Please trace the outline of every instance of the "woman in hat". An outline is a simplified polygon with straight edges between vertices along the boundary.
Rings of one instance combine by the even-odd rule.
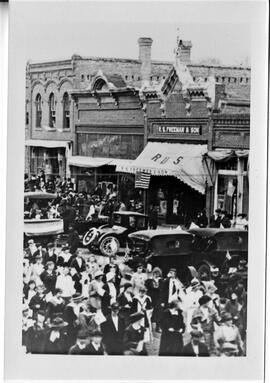
[[[198,304],[199,299],[203,296],[204,292],[204,288],[203,286],[197,278],[193,278],[190,285],[186,290],[185,303],[184,301],[186,315],[186,319],[187,331],[191,331],[191,322],[193,313],[195,309],[199,307],[199,302]]]
[[[99,269],[94,275],[94,280],[90,282],[89,287],[89,301],[91,301],[92,306],[97,309],[101,309],[102,299],[105,293],[103,279],[103,272]]]
[[[62,249],[58,256],[57,265],[58,267],[62,267],[65,265],[70,266],[71,261],[72,259],[72,255],[70,251],[70,248],[68,244],[66,244],[62,246]]]
[[[166,311],[165,309],[161,323],[162,328],[162,332],[159,353],[160,356],[181,356],[183,352],[183,334],[185,331],[185,325],[182,313],[182,311],[179,307],[179,300],[175,300],[170,302]]]
[[[55,269],[55,265],[54,262],[50,261],[48,261],[46,265],[46,269],[45,270],[40,276],[40,278],[46,289],[48,293],[54,294],[57,276]]]
[[[36,295],[36,284],[35,280],[30,280],[28,284],[28,285],[25,286],[24,289],[25,302],[30,303],[32,297]]]
[[[149,333],[149,328],[151,331],[151,323],[152,307],[152,303],[151,299],[146,293],[146,288],[142,287],[141,287],[138,294],[134,296],[133,301],[131,307],[131,313],[141,312],[144,313],[144,326],[148,331]]]
[[[145,328],[144,327],[144,315],[141,311],[130,315],[129,320],[129,325],[126,329],[124,335],[124,355],[147,355],[144,339]]]
[[[138,263],[137,266],[136,271],[133,275],[131,279],[131,283],[133,288],[134,295],[138,294],[139,290],[141,287],[145,287],[145,282],[147,278],[147,274],[144,271],[144,267],[142,263]]]
[[[215,325],[219,325],[220,321],[219,315],[216,309],[211,306],[211,298],[207,295],[203,295],[199,300],[199,307],[193,311],[193,318],[200,315],[201,317],[201,324],[204,335],[206,345],[207,345],[210,355],[215,355],[216,349],[214,341],[214,337]]]
[[[59,317],[55,317],[57,318],[54,318],[49,326],[49,330],[45,341],[44,352],[46,354],[64,354],[68,352],[67,334],[66,330],[68,323],[63,320],[63,319]]]
[[[162,272],[160,268],[156,267],[155,267],[152,272],[152,277],[146,280],[145,283],[146,288],[149,296],[151,298],[153,309],[151,320],[155,325],[155,331],[159,331],[161,315],[161,288],[163,279],[162,278]]]
[[[243,344],[240,333],[238,327],[234,324],[233,323],[233,319],[232,315],[228,312],[226,312],[222,315],[221,320],[221,324],[215,332],[214,337],[217,349],[221,352],[224,344],[229,344],[233,345],[233,347],[237,348],[237,355],[242,355],[243,353]]]

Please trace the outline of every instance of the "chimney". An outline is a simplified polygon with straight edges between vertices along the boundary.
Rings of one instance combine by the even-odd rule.
[[[151,48],[153,40],[150,38],[142,37],[138,39],[139,49],[139,59],[141,62],[141,70],[142,84],[145,84],[150,82],[151,70]]]
[[[191,41],[178,40],[177,42],[176,55],[176,59],[178,59],[181,63],[185,64],[189,64],[191,61],[191,51],[192,45]]]

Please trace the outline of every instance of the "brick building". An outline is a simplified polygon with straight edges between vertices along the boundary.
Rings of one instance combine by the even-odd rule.
[[[206,207],[209,215],[216,206],[229,207],[229,211],[236,215],[241,206],[247,206],[246,197],[238,197],[244,194],[244,172],[247,167],[247,152],[240,158],[240,150],[249,149],[249,115],[250,69],[241,67],[197,65],[191,62],[191,42],[178,39],[174,62],[155,61],[151,59],[152,38],[139,38],[139,60],[74,56],[69,60],[27,65],[26,110],[26,172],[36,172],[40,168],[45,168],[46,174],[73,175],[80,190],[92,190],[98,182],[108,182],[119,187],[127,184],[121,194],[128,199],[136,192],[134,188],[134,175],[143,172],[150,174],[151,179],[148,191],[137,191],[145,199],[159,204],[161,220],[178,223],[181,206],[193,207],[193,211],[182,211],[182,216],[189,217],[197,211]],[[168,174],[156,174],[157,167],[137,166],[141,155],[150,157],[154,143],[161,143],[160,147],[166,153],[168,147],[181,155],[184,149],[194,153],[194,158],[200,158],[199,173],[196,179],[184,169],[181,174],[171,168],[166,170]],[[230,162],[224,150],[232,157],[237,159],[237,199],[230,202],[220,196],[227,193],[226,186],[222,187],[221,173],[221,163]],[[220,162],[214,152],[223,150],[224,159]]]

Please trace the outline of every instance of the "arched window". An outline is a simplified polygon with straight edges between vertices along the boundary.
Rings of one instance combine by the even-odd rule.
[[[63,98],[63,129],[69,129],[70,127],[70,103],[68,93],[64,93]]]
[[[105,92],[109,90],[108,86],[105,81],[101,78],[100,78],[96,80],[94,85],[93,88],[96,92],[97,91]]]
[[[51,128],[55,127],[56,120],[55,103],[55,98],[53,93],[51,93],[49,97],[49,125]]]
[[[42,113],[42,104],[41,95],[38,93],[36,97],[35,103],[36,107],[36,127],[39,128],[41,127]]]

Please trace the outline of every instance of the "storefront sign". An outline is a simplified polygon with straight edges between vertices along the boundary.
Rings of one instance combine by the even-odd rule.
[[[174,135],[175,134],[179,135],[180,134],[187,135],[185,134],[192,135],[201,135],[202,133],[202,129],[201,125],[197,125],[175,126],[155,125],[153,125],[153,133],[156,134],[170,134]]]

